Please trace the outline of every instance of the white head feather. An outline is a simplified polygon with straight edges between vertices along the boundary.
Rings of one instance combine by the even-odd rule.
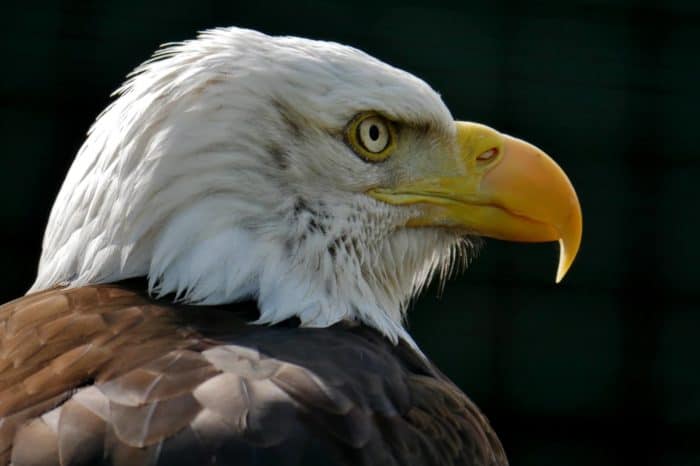
[[[152,292],[158,295],[173,293],[182,301],[203,304],[228,303],[250,297],[258,298],[261,323],[274,323],[296,315],[305,326],[328,326],[344,319],[358,319],[380,330],[393,341],[407,336],[402,326],[403,313],[411,297],[420,290],[436,269],[451,263],[462,240],[454,233],[436,229],[404,229],[410,210],[382,204],[363,194],[367,189],[393,178],[402,167],[367,163],[353,153],[341,137],[343,128],[357,113],[371,109],[400,120],[429,125],[447,136],[454,136],[453,119],[437,94],[421,80],[377,60],[356,49],[337,44],[287,37],[271,37],[249,30],[231,28],[206,31],[195,40],[168,46],[136,70],[117,93],[119,97],[98,117],[67,176],[53,208],[45,235],[37,279],[30,292],[57,285],[78,286],[147,275]]]

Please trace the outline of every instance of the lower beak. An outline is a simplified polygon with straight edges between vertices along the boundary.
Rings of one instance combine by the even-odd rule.
[[[556,282],[560,282],[570,267],[579,249],[582,232],[582,214],[576,193],[565,173],[552,159],[539,149],[521,140],[500,133],[488,127],[473,123],[457,122],[457,173],[418,180],[390,188],[376,188],[369,191],[369,195],[384,202],[397,205],[417,205],[419,214],[408,222],[409,227],[437,226],[461,229],[478,235],[513,241],[528,242],[559,241],[560,253]]]

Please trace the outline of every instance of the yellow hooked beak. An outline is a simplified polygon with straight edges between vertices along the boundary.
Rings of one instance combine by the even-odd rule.
[[[556,283],[560,282],[570,267],[579,249],[582,233],[582,214],[576,193],[565,173],[552,159],[539,149],[521,140],[500,133],[484,125],[457,121],[457,161],[451,173],[413,181],[388,188],[374,188],[367,194],[391,205],[417,205],[419,214],[407,223],[411,227],[441,226],[461,229],[483,236],[512,241],[533,242],[560,241],[560,255]]]

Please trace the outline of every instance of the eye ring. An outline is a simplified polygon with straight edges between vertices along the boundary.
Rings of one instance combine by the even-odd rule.
[[[396,143],[396,132],[394,124],[389,120],[383,116],[375,112],[363,112],[354,117],[347,126],[345,132],[345,139],[354,152],[366,161],[375,163],[385,161],[393,153]]]

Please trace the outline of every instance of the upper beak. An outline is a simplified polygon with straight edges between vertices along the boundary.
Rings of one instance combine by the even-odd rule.
[[[413,181],[389,188],[374,188],[367,193],[374,198],[392,204],[403,205],[412,204],[418,206],[419,215],[409,221],[408,226],[440,226],[457,228],[481,235],[505,240],[529,242],[560,241],[560,255],[556,283],[561,281],[571,265],[579,249],[582,233],[582,213],[575,191],[564,171],[545,153],[532,145],[479,124],[463,122],[457,122],[456,164],[451,173]]]

